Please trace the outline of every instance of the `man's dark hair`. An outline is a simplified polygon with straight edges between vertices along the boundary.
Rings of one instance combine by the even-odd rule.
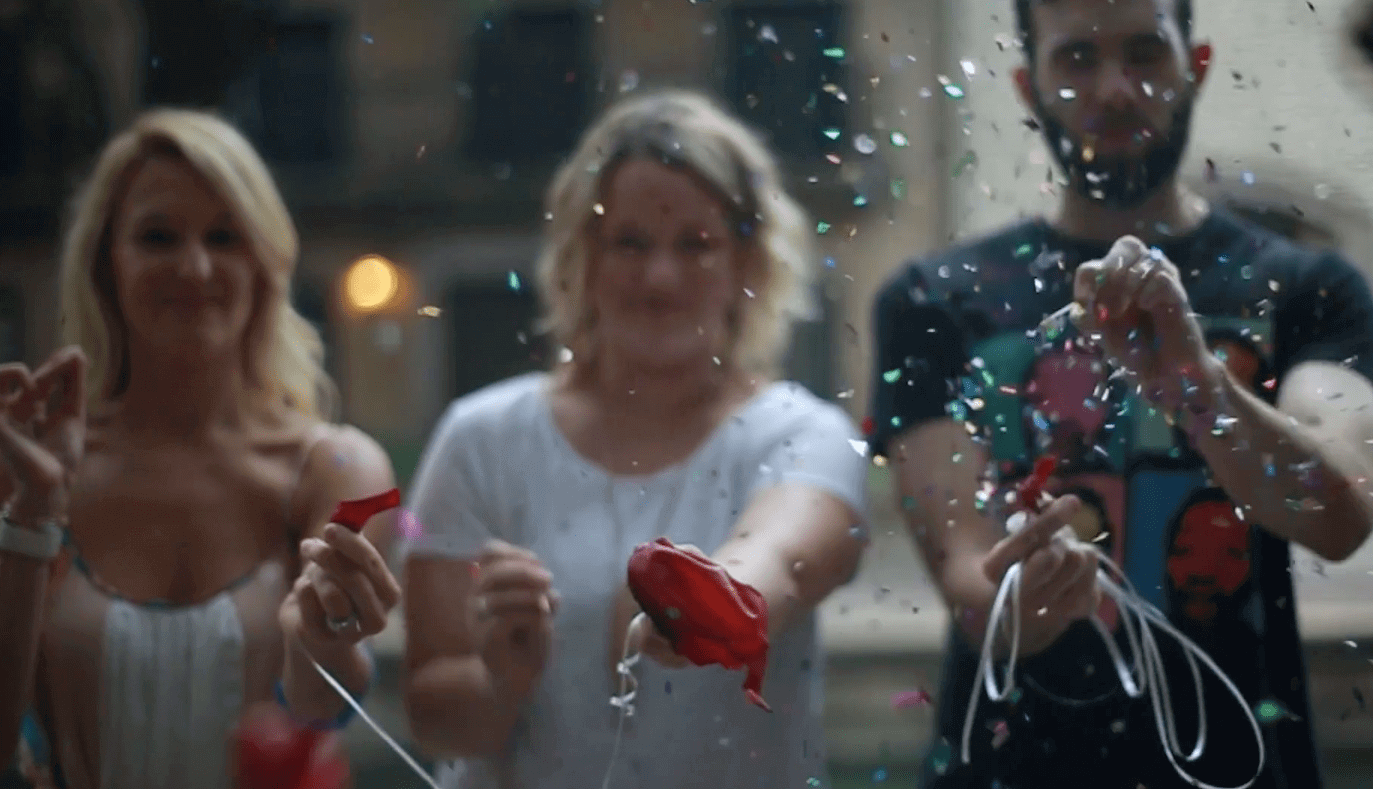
[[[1033,7],[1038,4],[1052,2],[1056,0],[1014,0],[1017,29],[1027,61],[1033,64],[1036,52],[1035,32],[1033,28]],[[1193,0],[1174,0],[1174,14],[1184,42],[1189,44],[1191,40],[1193,13]]]

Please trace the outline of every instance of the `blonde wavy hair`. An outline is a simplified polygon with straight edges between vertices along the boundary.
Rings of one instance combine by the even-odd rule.
[[[261,407],[293,409],[312,419],[332,420],[337,400],[336,387],[323,368],[323,344],[318,332],[290,305],[290,283],[299,255],[298,233],[265,163],[247,140],[233,126],[211,114],[195,110],[159,109],[146,112],[104,148],[91,176],[76,198],[61,254],[61,313],[66,340],[80,345],[89,359],[87,388],[91,407],[120,396],[129,385],[128,332],[114,285],[111,254],[113,225],[118,207],[139,165],[151,158],[170,155],[188,162],[225,200],[245,232],[262,273],[245,346],[245,372]]]
[[[573,156],[561,166],[545,198],[548,226],[536,273],[544,313],[541,328],[580,359],[591,352],[595,315],[587,295],[587,279],[594,232],[607,185],[618,165],[632,158],[649,158],[689,172],[716,194],[732,215],[738,238],[745,243],[756,269],[745,273],[751,297],[742,299],[731,329],[730,361],[747,372],[770,375],[777,373],[789,343],[794,322],[816,316],[816,306],[811,287],[815,274],[815,247],[808,219],[802,207],[786,193],[776,160],[753,132],[702,94],[673,89],[634,98],[612,107],[583,137]]]

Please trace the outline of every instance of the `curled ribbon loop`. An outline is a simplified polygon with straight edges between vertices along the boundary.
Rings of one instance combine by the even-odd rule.
[[[1198,789],[1248,789],[1261,776],[1266,760],[1264,740],[1259,724],[1239,689],[1205,651],[1175,627],[1157,607],[1139,596],[1123,570],[1097,547],[1100,568],[1097,573],[1098,587],[1115,601],[1121,613],[1121,623],[1133,657],[1133,665],[1127,665],[1114,636],[1095,612],[1089,619],[1106,646],[1125,692],[1133,700],[1148,694],[1158,732],[1168,761],[1180,777]],[[1204,752],[1207,729],[1200,660],[1221,682],[1242,708],[1258,744],[1258,765],[1252,777],[1236,787],[1221,787],[1203,782],[1186,772],[1177,761],[1195,762]],[[1013,692],[1021,629],[1020,598],[1023,570],[1019,561],[1010,567],[1002,579],[987,622],[978,669],[979,682],[974,682],[962,732],[961,755],[964,765],[971,761],[971,733],[982,689],[993,702],[1005,701]],[[1179,743],[1168,680],[1153,627],[1173,637],[1183,648],[1194,683],[1198,713],[1197,739],[1188,753]],[[1051,458],[1043,458],[1017,494],[1024,509],[1038,512],[1041,495],[1056,462]],[[1000,687],[993,670],[995,637],[1006,615],[1010,597],[1010,651]],[[1024,512],[1011,517],[1023,523]]]
[[[728,669],[747,669],[743,687],[747,700],[762,709],[771,712],[761,693],[768,652],[766,601],[754,587],[732,578],[722,566],[707,558],[675,545],[665,537],[636,547],[629,561],[627,571],[629,590],[642,610],[627,631],[622,657],[616,668],[620,677],[619,694],[611,697],[610,704],[620,710],[618,726],[602,789],[609,789],[612,773],[623,737],[625,720],[634,714],[633,702],[639,686],[632,670],[642,656],[630,653],[629,632],[633,632],[635,623],[648,619],[671,643],[675,651],[698,666],[718,664]]]

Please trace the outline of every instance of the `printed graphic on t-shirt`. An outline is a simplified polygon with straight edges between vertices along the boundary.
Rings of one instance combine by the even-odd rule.
[[[1085,504],[1072,525],[1080,539],[1095,543],[1122,566],[1137,592],[1162,610],[1187,633],[1209,643],[1222,635],[1247,641],[1262,638],[1262,606],[1252,579],[1253,527],[1224,492],[1211,485],[1203,459],[1193,451],[1169,415],[1152,406],[1106,364],[1098,350],[1071,331],[1052,342],[1008,330],[993,335],[972,346],[973,373],[964,383],[965,404],[954,407],[980,427],[1008,490],[1042,453],[1058,456],[1061,470],[1049,488],[1052,495],[1075,495]],[[1234,376],[1260,395],[1273,391],[1271,321],[1264,318],[1204,318],[1200,319],[1211,349],[1225,361]],[[1107,599],[1098,613],[1113,630],[1118,620],[1113,603]]]

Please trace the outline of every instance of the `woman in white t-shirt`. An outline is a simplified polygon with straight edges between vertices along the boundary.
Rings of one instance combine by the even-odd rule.
[[[784,189],[773,157],[745,127],[699,95],[669,91],[616,106],[591,129],[550,187],[548,239],[537,269],[548,329],[565,350],[552,372],[508,379],[454,402],[437,426],[415,482],[412,507],[424,531],[409,542],[406,566],[407,702],[411,730],[429,755],[454,761],[439,774],[445,785],[464,788],[597,789],[609,771],[608,786],[662,789],[802,787],[827,785],[821,723],[823,665],[817,640],[815,606],[854,575],[864,543],[866,460],[848,415],[794,384],[773,381],[795,320],[809,314],[813,261],[808,220]],[[763,694],[774,714],[751,706],[741,690],[742,672],[689,665],[639,612],[626,588],[626,563],[634,547],[659,537],[698,547],[767,599],[771,648]],[[650,659],[635,667],[640,689],[616,753],[615,666],[627,642]]]

